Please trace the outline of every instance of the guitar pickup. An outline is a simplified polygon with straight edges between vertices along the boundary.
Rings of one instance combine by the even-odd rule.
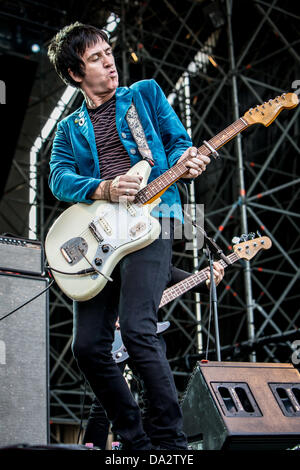
[[[101,225],[103,229],[108,235],[112,235],[112,230],[110,226],[104,217],[100,216],[99,215],[97,222]]]
[[[104,217],[100,215],[100,216],[94,219],[89,225],[89,227],[94,236],[99,243],[102,243],[104,240],[99,229],[100,229],[100,226],[106,233],[106,234],[110,235],[112,234],[112,230],[110,226]]]
[[[126,208],[130,215],[132,216],[136,216],[136,211],[133,204],[129,202],[126,203]]]

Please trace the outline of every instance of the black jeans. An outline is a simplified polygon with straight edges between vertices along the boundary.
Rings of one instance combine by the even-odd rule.
[[[83,438],[83,444],[92,443],[101,449],[105,449],[106,447],[110,424],[107,418],[105,411],[96,396],[94,399],[89,414]],[[123,374],[127,365],[132,373],[132,378],[134,387],[138,392],[140,407],[141,407],[143,421],[147,423],[147,418],[148,400],[144,385],[139,375],[139,374],[130,358],[117,364]],[[166,351],[166,345],[162,335],[159,333],[159,339],[162,345],[163,350]],[[132,382],[131,384],[131,390],[132,388]]]
[[[85,302],[74,302],[74,312],[73,353],[82,372],[85,376],[97,398],[105,409],[107,417],[112,424],[112,431],[120,436],[125,448],[134,450],[151,449],[153,445],[168,449],[185,449],[187,445],[186,437],[182,430],[182,415],[178,400],[177,392],[170,368],[157,334],[157,311],[163,291],[168,283],[170,275],[172,252],[172,237],[166,236],[164,229],[161,236],[150,245],[126,256],[121,260],[112,274],[113,282],[108,282],[104,289],[94,298]],[[146,423],[142,423],[141,413],[117,364],[112,360],[111,349],[114,338],[115,323],[118,316],[124,344],[144,383],[150,406]]]
[[[83,439],[84,444],[88,443],[92,443],[96,446],[105,451],[109,432],[110,423],[108,419],[105,411],[98,399],[94,397],[89,413],[88,419]],[[117,364],[123,375],[127,362],[127,361],[125,361]]]

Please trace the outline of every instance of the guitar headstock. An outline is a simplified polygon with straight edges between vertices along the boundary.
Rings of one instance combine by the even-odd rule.
[[[285,93],[260,105],[250,109],[244,114],[243,119],[250,125],[257,123],[262,124],[267,127],[274,121],[280,112],[284,109],[290,109],[294,108],[298,105],[299,101],[298,96],[294,93]]]
[[[248,260],[252,259],[260,250],[264,249],[264,250],[268,249],[273,245],[269,237],[263,236],[264,237],[251,238],[247,240],[240,243],[235,244],[233,248],[234,252],[239,256],[237,257]]]

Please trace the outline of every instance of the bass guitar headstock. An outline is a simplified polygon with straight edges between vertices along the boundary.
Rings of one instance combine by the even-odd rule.
[[[265,236],[261,236],[254,238],[256,234],[252,233],[248,235],[242,235],[240,238],[236,237],[231,241],[234,243],[233,249],[236,254],[239,258],[249,260],[253,258],[261,249],[265,250],[269,249],[272,245],[270,238]]]

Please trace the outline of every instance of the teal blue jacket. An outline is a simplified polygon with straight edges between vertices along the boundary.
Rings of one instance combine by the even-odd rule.
[[[155,164],[152,168],[148,183],[156,178],[176,163],[185,150],[192,145],[190,137],[159,86],[154,80],[142,80],[129,87],[119,87],[116,91],[116,126],[121,140],[130,157],[132,166],[142,159],[125,118],[127,111],[133,100],[142,124]],[[73,113],[58,123],[57,130],[53,143],[50,165],[49,186],[55,197],[60,200],[73,203],[77,202],[92,203],[91,196],[101,181],[98,157],[93,127],[84,101],[81,107]],[[153,216],[173,216],[182,221],[182,213],[179,192],[175,183],[161,196],[161,204],[151,212]]]

